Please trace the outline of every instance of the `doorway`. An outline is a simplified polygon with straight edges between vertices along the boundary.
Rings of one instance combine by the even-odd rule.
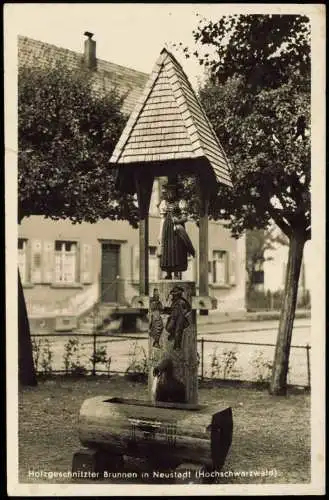
[[[119,259],[120,245],[116,244],[108,243],[102,243],[101,273],[101,302],[110,302],[114,303],[118,302],[118,286],[119,264]]]

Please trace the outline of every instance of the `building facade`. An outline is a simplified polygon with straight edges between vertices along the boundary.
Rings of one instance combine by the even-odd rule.
[[[265,291],[276,292],[284,290],[289,248],[285,245],[278,245],[275,249],[266,251],[265,254],[266,259],[264,263],[264,287]],[[304,250],[298,287],[298,303],[306,303],[310,301],[311,287],[311,271],[313,262],[312,253],[312,241],[307,241],[305,245]]]
[[[54,221],[38,216],[33,216],[22,220],[18,230],[18,263],[29,315],[34,316],[69,314],[78,316],[98,302],[129,305],[133,296],[138,295],[139,273],[139,232],[124,221],[101,220],[95,224],[84,223],[74,224],[66,220]],[[122,109],[127,115],[131,112],[146,82],[148,75],[104,61],[96,59],[96,42],[89,37],[86,41],[84,53],[80,54],[24,37],[18,37],[18,64],[33,65],[36,60],[46,66],[56,60],[66,61],[73,68],[85,64],[94,71],[95,86],[105,91],[115,86],[126,97]],[[209,250],[208,261],[210,294],[218,299],[218,308],[224,311],[237,311],[245,309],[245,237],[235,240],[221,222],[209,221]],[[156,252],[160,227],[158,208],[160,192],[158,178],[154,183],[150,209],[149,232],[149,280],[155,281],[162,277]],[[198,281],[198,257],[190,259],[188,269],[183,275],[183,279]],[[186,227],[198,255],[199,228],[189,221]]]

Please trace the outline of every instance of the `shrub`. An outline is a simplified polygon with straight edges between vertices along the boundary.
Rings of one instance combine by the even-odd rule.
[[[130,361],[125,373],[128,378],[136,380],[136,379],[140,379],[144,380],[148,375],[148,359],[147,354],[144,347],[138,345],[137,341],[135,341],[130,350],[128,355]]]
[[[33,360],[36,372],[40,373],[47,376],[53,373],[52,361],[53,363],[53,352],[51,348],[51,345],[48,339],[43,340],[41,339],[36,340],[32,338],[32,350]]]
[[[256,377],[256,381],[260,383],[268,383],[270,380],[273,365],[271,361],[264,359],[264,355],[263,351],[258,351],[256,355],[251,364],[253,365]]]
[[[99,364],[102,364],[106,366],[108,377],[110,374],[110,368],[112,359],[111,356],[108,356],[107,353],[105,346],[101,346],[96,349],[93,353],[89,360],[93,367]]]
[[[87,368],[83,366],[80,362],[80,358],[81,346],[79,340],[74,338],[69,338],[68,342],[64,346],[64,367],[66,374],[79,375],[85,375],[87,372]]]

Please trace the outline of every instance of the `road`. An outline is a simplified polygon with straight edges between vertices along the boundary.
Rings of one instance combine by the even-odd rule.
[[[245,341],[257,343],[276,343],[276,339],[279,325],[278,321],[269,320],[267,321],[240,321],[217,324],[198,324],[198,337],[210,338],[214,340],[224,340]],[[295,319],[292,340],[292,345],[304,345],[311,342],[310,337],[310,319]]]
[[[204,377],[229,378],[247,380],[259,380],[268,376],[270,372],[269,366],[273,361],[274,347],[260,344],[275,344],[278,326],[278,321],[230,322],[217,324],[209,323],[198,325],[198,350],[200,358],[199,374],[203,373]],[[107,355],[111,357],[110,371],[123,373],[132,362],[139,364],[147,359],[148,345],[147,334],[137,334],[101,337],[97,339],[97,348],[105,347]],[[35,342],[40,342],[40,351],[37,369],[41,368],[42,358],[47,358],[47,340],[52,354],[52,370],[63,370],[65,353],[67,353],[68,343],[73,338],[78,340],[77,349],[71,356],[71,362],[80,363],[90,369],[91,365],[90,357],[93,351],[93,342],[91,337],[75,337],[63,335],[54,337],[35,338]],[[299,385],[307,385],[308,380],[307,369],[307,353],[305,348],[291,347],[288,382]],[[292,340],[292,346],[304,346],[311,343],[310,334],[310,319],[296,319],[294,326]],[[105,365],[100,364],[96,367],[101,370],[108,369]],[[201,361],[203,349],[203,364]]]

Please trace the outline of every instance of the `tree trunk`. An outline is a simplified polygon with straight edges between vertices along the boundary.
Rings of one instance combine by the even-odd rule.
[[[19,383],[24,386],[37,386],[37,380],[33,361],[32,348],[29,323],[23,289],[20,277],[20,273],[18,271],[18,361]]]
[[[284,296],[282,301],[280,321],[273,365],[272,376],[270,384],[270,393],[274,395],[285,395],[287,390],[287,379],[291,341],[298,291],[298,285],[305,241],[304,236],[294,232],[290,238],[288,260],[286,272]]]

